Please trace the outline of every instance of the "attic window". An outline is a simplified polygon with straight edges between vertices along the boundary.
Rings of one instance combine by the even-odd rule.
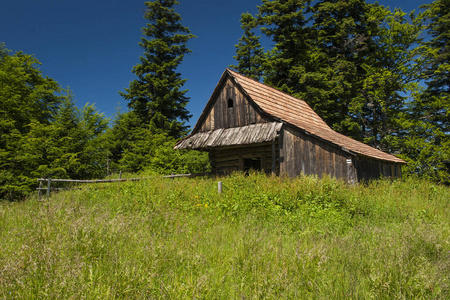
[[[230,97],[227,102],[227,107],[229,108],[233,108],[234,104],[232,99]]]

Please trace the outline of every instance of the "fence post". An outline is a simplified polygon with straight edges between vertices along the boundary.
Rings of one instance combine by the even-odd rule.
[[[47,188],[47,200],[49,199],[51,184],[51,178],[48,178],[47,181],[48,181]]]
[[[39,183],[38,198],[39,201],[41,198],[42,193],[41,189],[43,185],[41,180]]]
[[[218,184],[218,190],[219,196],[222,192],[222,181],[219,181]]]

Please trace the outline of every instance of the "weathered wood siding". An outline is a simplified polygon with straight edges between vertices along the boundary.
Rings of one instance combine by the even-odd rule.
[[[228,147],[220,147],[209,149],[209,156],[212,169],[214,173],[228,174],[234,171],[244,171],[244,158],[259,158],[261,161],[261,169],[268,173],[272,172],[272,143],[263,143],[265,144],[248,145],[244,147],[240,146]],[[278,150],[275,150],[275,160],[279,154]],[[278,145],[276,142],[274,149],[278,149]],[[279,169],[277,166],[275,172],[279,173]]]
[[[240,127],[226,128],[222,128],[214,130],[197,133],[182,140],[175,146],[175,149],[204,149],[218,147],[245,145],[272,142],[277,136],[277,134],[283,125],[282,123],[276,122],[268,122],[266,123],[259,123]]]
[[[302,174],[323,176],[324,174],[341,179],[352,183],[356,181],[356,170],[354,166],[354,157],[348,153],[327,143],[323,142],[290,127],[285,127],[280,136],[280,174],[285,174],[292,177],[298,176]]]
[[[376,179],[381,177],[394,178],[400,178],[402,174],[401,169],[401,164],[392,163],[384,161],[376,160],[366,157],[358,157],[356,161],[356,166],[358,181],[368,181],[372,179]]]
[[[199,132],[201,132],[223,128],[228,128],[239,127],[252,124],[268,122],[268,120],[256,111],[254,107],[247,101],[244,95],[236,86],[229,77],[220,89],[220,91],[213,100],[213,104],[208,114],[201,125]],[[228,102],[230,99],[233,103],[233,107],[229,107]]]
[[[339,148],[324,142],[290,127],[284,127],[281,134],[280,151],[280,173],[293,177],[298,176],[302,174],[323,176],[324,174],[344,180],[350,183],[355,183],[359,181],[366,181],[383,177],[396,178],[401,177],[401,164],[392,163],[360,156],[355,156]]]

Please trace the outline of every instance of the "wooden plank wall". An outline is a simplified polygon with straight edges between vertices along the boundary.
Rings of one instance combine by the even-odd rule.
[[[381,177],[394,178],[400,178],[402,174],[401,169],[401,164],[393,163],[377,160],[372,159],[365,157],[358,157],[356,164],[358,177],[358,181],[368,181],[372,179],[376,179]]]
[[[264,123],[269,121],[258,113],[246,99],[230,78],[229,78],[221,88],[220,92],[213,101],[213,105],[202,125],[199,132],[203,132],[220,128],[230,128],[243,126],[258,123]],[[228,108],[228,99],[233,100],[233,108]]]
[[[350,183],[355,183],[358,181],[366,181],[382,177],[395,178],[401,177],[401,164],[392,163],[368,158],[360,156],[356,157],[338,148],[314,138],[290,127],[284,127],[281,136],[282,141],[280,144],[280,173],[293,177],[298,176],[301,174],[323,176],[324,174],[344,180]]]
[[[323,142],[301,132],[290,127],[285,127],[281,135],[282,142],[280,142],[280,173],[293,177],[298,176],[302,174],[323,176],[323,174],[342,179],[346,181],[350,180],[355,176],[352,163],[350,169],[347,163],[347,158],[353,158],[347,153],[338,148]]]
[[[265,143],[263,144],[248,146],[220,147],[211,149],[209,152],[210,161],[213,173],[229,174],[234,171],[244,171],[244,158],[261,158],[261,168],[267,173],[272,173],[272,143]],[[276,158],[279,155],[278,150],[275,151]],[[278,149],[278,145],[276,143],[276,149]],[[279,171],[278,166],[276,171]]]

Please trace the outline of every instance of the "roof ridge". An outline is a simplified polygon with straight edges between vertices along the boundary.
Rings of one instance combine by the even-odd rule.
[[[298,100],[304,101],[304,100],[289,94],[278,89],[267,84],[263,82],[261,82],[250,77],[244,75],[232,69],[227,67],[226,70],[231,71],[231,72],[243,77],[248,80],[250,80],[255,82],[259,84],[269,88],[278,93],[282,93],[285,94],[285,95]]]

